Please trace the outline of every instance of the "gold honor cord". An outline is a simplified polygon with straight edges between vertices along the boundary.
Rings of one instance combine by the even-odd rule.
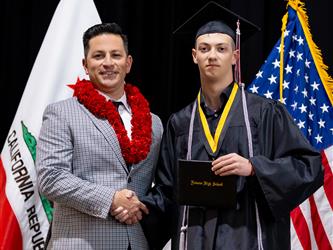
[[[234,83],[234,85],[228,101],[227,102],[219,121],[218,124],[214,137],[214,140],[213,138],[210,131],[207,120],[200,105],[200,93],[199,91],[198,98],[198,108],[201,122],[203,126],[204,132],[207,140],[213,153],[215,153],[215,152],[217,148],[219,139],[227,117],[229,113],[231,107],[234,101],[238,88],[238,84]]]

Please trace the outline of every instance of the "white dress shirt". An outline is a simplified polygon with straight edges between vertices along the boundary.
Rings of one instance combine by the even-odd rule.
[[[103,92],[99,91],[99,93],[105,97],[108,100],[119,102],[120,102],[123,104],[118,106],[118,111],[122,120],[128,136],[131,141],[131,122],[132,114],[130,106],[128,105],[127,98],[125,92],[124,93],[122,97],[116,100],[111,98]]]

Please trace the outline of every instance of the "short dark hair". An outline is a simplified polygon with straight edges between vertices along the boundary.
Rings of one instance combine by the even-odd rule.
[[[121,27],[116,23],[103,23],[101,24],[97,24],[87,29],[84,33],[83,37],[84,55],[86,57],[88,53],[89,47],[89,41],[93,38],[99,35],[104,34],[113,34],[118,35],[122,38],[126,54],[128,54],[128,40],[126,35],[122,33]]]

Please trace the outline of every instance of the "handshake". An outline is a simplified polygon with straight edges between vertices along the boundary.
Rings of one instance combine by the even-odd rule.
[[[111,207],[111,215],[115,217],[119,222],[124,223],[129,225],[137,223],[142,219],[142,211],[146,214],[150,213],[149,212],[147,207],[141,202],[139,200],[135,193],[135,192],[132,191],[127,189],[122,189],[124,190],[116,191],[116,193],[115,193]]]

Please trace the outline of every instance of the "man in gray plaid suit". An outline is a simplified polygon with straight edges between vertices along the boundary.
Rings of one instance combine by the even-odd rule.
[[[54,211],[51,237],[47,248],[55,249],[148,249],[148,244],[139,222],[143,213],[148,213],[148,209],[139,200],[148,190],[153,180],[163,129],[160,119],[150,112],[148,103],[135,86],[125,83],[125,76],[130,70],[133,58],[128,54],[127,39],[116,23],[95,25],[86,31],[83,38],[85,56],[83,60],[83,65],[90,80],[78,80],[74,87],[74,97],[49,105],[44,112],[43,122],[37,146],[37,156],[36,165],[38,173],[38,184],[41,193],[54,203]]]

